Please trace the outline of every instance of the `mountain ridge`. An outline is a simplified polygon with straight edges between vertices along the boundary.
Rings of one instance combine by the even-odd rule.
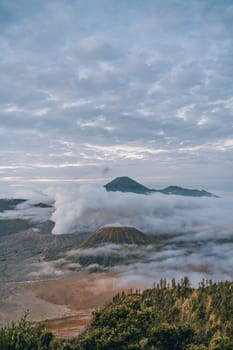
[[[219,198],[214,194],[202,189],[203,190],[195,189],[191,189],[173,185],[167,187],[163,189],[151,189],[143,185],[127,176],[121,176],[123,177],[118,177],[114,179],[108,183],[104,185],[105,191],[116,192],[126,192],[131,193],[142,194],[161,193],[167,195],[178,195],[194,197],[210,197]]]

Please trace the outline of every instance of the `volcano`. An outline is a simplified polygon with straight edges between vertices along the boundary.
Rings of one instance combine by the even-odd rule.
[[[136,181],[126,176],[122,176],[124,177],[118,177],[113,180],[104,186],[105,187],[107,191],[113,191],[126,192],[130,192],[140,194],[147,194],[151,192],[151,190],[143,185],[142,185]]]
[[[218,198],[218,196],[204,190],[193,189],[185,188],[178,186],[169,186],[163,189],[151,189],[126,176],[122,176],[124,177],[118,177],[113,180],[104,186],[107,191],[120,192],[129,192],[139,194],[143,194],[145,195],[155,193],[155,192],[167,195],[177,195],[181,196],[200,197],[213,197]]]
[[[96,247],[100,245],[109,244],[121,244],[142,245],[146,245],[155,244],[155,239],[152,237],[143,233],[137,229],[133,227],[123,227],[119,226],[115,227],[107,226],[100,229],[94,234],[81,243],[80,246],[82,248],[87,248]]]

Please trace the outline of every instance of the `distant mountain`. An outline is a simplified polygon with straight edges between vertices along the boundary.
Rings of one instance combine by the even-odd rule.
[[[26,199],[16,198],[12,199],[4,198],[0,198],[0,212],[2,212],[10,210],[14,210],[17,206],[18,205],[27,201]],[[32,205],[37,208],[52,208],[53,206],[52,204],[42,203],[44,202],[40,202]]]
[[[52,205],[41,202],[36,204],[35,203],[34,207],[41,208],[52,208]]]
[[[22,203],[26,201],[25,199],[9,199],[4,198],[0,199],[0,212],[4,212],[3,211],[15,209],[15,208],[17,205]]]
[[[141,194],[149,194],[157,192],[160,193],[168,195],[178,195],[196,197],[213,197],[217,198],[217,196],[211,193],[204,190],[190,189],[184,188],[177,186],[169,186],[163,189],[158,190],[154,189],[151,189],[141,184],[130,178],[125,176],[121,177],[118,177],[110,182],[104,186],[107,191],[112,191],[127,192]]]
[[[184,188],[177,186],[169,186],[164,189],[157,191],[161,193],[171,195],[169,194],[178,195],[186,196],[199,197],[216,197],[217,199],[217,196],[211,193],[204,190],[190,189]]]
[[[124,177],[118,177],[104,186],[105,187],[107,191],[112,191],[129,192],[141,194],[147,194],[151,192],[151,189],[148,188],[144,186],[132,179],[126,176],[122,176]]]
[[[83,242],[80,245],[81,248],[90,248],[98,246],[104,244],[123,244],[144,245],[148,245],[156,242],[151,236],[145,234],[133,227],[120,227],[122,226],[115,227],[108,227],[104,227],[99,230],[94,234],[88,238]]]

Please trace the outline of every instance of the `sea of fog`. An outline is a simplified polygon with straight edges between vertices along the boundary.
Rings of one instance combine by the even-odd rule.
[[[163,249],[145,252],[143,260],[133,264],[117,267],[125,281],[143,281],[151,283],[156,279],[163,277],[171,278],[175,277],[179,278],[189,274],[194,284],[202,278],[210,278],[214,280],[233,279],[233,217],[232,213],[233,205],[233,198],[199,198],[168,195],[157,193],[146,195],[140,195],[131,193],[107,192],[102,186],[84,186],[64,190],[50,189],[43,193],[34,194],[34,198],[17,206],[15,210],[0,213],[0,219],[8,218],[27,217],[34,221],[39,221],[50,218],[55,223],[53,234],[58,235],[70,233],[78,234],[85,231],[92,232],[105,225],[114,225],[133,226],[144,232],[158,236],[163,242]],[[32,205],[39,202],[48,203],[54,203],[54,208],[36,208]]]

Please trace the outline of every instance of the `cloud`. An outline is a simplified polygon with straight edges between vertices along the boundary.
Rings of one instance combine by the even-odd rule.
[[[55,226],[53,232],[55,234],[63,234],[73,232],[94,231],[105,225],[110,225],[117,222],[122,225],[131,226],[135,226],[145,232],[157,235],[176,235],[175,240],[192,242],[213,239],[215,240],[232,238],[233,233],[232,229],[233,221],[231,213],[233,203],[231,198],[197,198],[177,196],[168,196],[156,193],[146,196],[131,193],[107,192],[104,188],[92,186],[82,186],[77,190],[61,192],[56,194],[55,211],[52,216]]]
[[[136,286],[150,286],[162,277],[179,279],[185,275],[190,276],[192,283],[196,284],[203,278],[217,280],[232,279],[233,220],[232,213],[233,202],[232,197],[212,198],[197,198],[168,195],[164,195],[157,193],[147,196],[130,193],[108,192],[102,187],[82,185],[76,188],[73,184],[71,188],[48,188],[46,197],[43,193],[35,193],[33,199],[17,206],[16,210],[1,213],[1,219],[12,218],[28,218],[35,222],[46,220],[50,218],[56,223],[52,234],[57,234],[93,232],[103,226],[133,226],[148,234],[152,234],[158,239],[154,245],[135,247],[128,245],[107,244],[95,248],[73,249],[64,252],[59,255],[58,259],[48,264],[34,265],[33,275],[51,274],[55,273],[61,275],[72,270],[78,270],[82,268],[78,259],[87,256],[91,264],[95,257],[119,257],[119,264],[110,268],[120,276],[119,283],[123,286],[130,284]],[[50,203],[55,200],[55,209],[33,208],[34,204],[40,202]],[[109,268],[95,265],[97,269],[107,269]]]
[[[160,278],[166,278],[169,283],[174,276],[178,281],[185,276],[189,276],[193,286],[197,286],[202,279],[202,278],[214,280],[212,281],[232,280],[233,276],[232,271],[232,256],[231,252],[233,247],[233,243],[218,243],[213,241],[211,242],[203,242],[192,246],[188,245],[182,247],[178,247],[175,245],[170,245],[170,248],[165,246],[161,252],[155,252],[147,255],[147,260],[137,262],[126,267],[122,265],[119,269],[121,275],[122,285],[126,284],[141,285],[148,287],[148,285],[152,286],[155,282],[159,282]]]
[[[203,278],[216,280],[232,279],[233,220],[231,215],[233,202],[231,198],[196,198],[177,196],[168,196],[156,193],[147,196],[128,193],[112,192],[107,192],[103,188],[91,186],[83,186],[77,191],[71,191],[57,194],[55,205],[56,209],[52,216],[55,223],[53,234],[93,232],[103,226],[133,226],[147,233],[155,235],[159,241],[153,245],[135,247],[125,244],[107,244],[91,248],[68,250],[65,255],[61,255],[66,261],[61,268],[81,269],[80,265],[68,265],[77,261],[84,256],[89,258],[90,263],[93,263],[95,257],[119,257],[119,263],[110,269],[120,275],[119,284],[123,287],[127,285],[144,286],[152,285],[161,278],[166,277],[168,281],[173,277],[179,279],[188,274],[194,286]],[[96,268],[105,270],[109,267],[95,265]]]
[[[77,46],[77,50],[76,52],[79,57],[81,56],[82,58],[94,61],[96,60],[105,61],[110,61],[117,58],[119,56],[119,52],[115,49],[106,41],[102,39],[97,37],[92,36],[90,37],[86,37],[80,40],[80,41]]]
[[[27,193],[24,193],[22,197],[24,198],[30,196],[31,198],[17,205],[14,210],[7,210],[0,213],[0,220],[11,219],[26,219],[31,221],[35,223],[42,222],[49,220],[54,209],[52,208],[53,202],[53,198],[39,191]],[[47,208],[36,207],[35,204],[44,203],[50,206]]]
[[[195,186],[197,163],[202,164],[198,172],[199,178],[204,179],[203,184],[211,182],[214,188],[231,190],[232,156],[228,141],[232,136],[232,46],[232,4],[228,1],[213,1],[212,6],[204,1],[191,1],[188,7],[181,0],[175,4],[150,1],[142,5],[139,1],[132,4],[128,1],[78,1],[67,2],[63,0],[51,3],[43,0],[32,4],[24,0],[19,4],[1,0],[0,21],[1,78],[0,87],[0,142],[1,152],[0,167],[17,166],[11,174],[7,171],[0,174],[4,178],[15,178],[15,184],[20,176],[31,180],[35,177],[65,179],[95,179],[105,166],[112,168],[116,161],[119,172],[144,178],[152,173],[154,182],[170,175],[170,181],[182,183],[186,176]],[[83,163],[74,176],[69,169],[58,166],[68,163]],[[36,165],[43,162],[52,166],[40,174]],[[96,163],[95,169],[86,166],[87,159]],[[141,148],[146,149],[146,155],[137,157]],[[133,156],[126,158],[120,146]],[[208,147],[222,143],[223,147]],[[155,150],[163,150],[160,156]]]

